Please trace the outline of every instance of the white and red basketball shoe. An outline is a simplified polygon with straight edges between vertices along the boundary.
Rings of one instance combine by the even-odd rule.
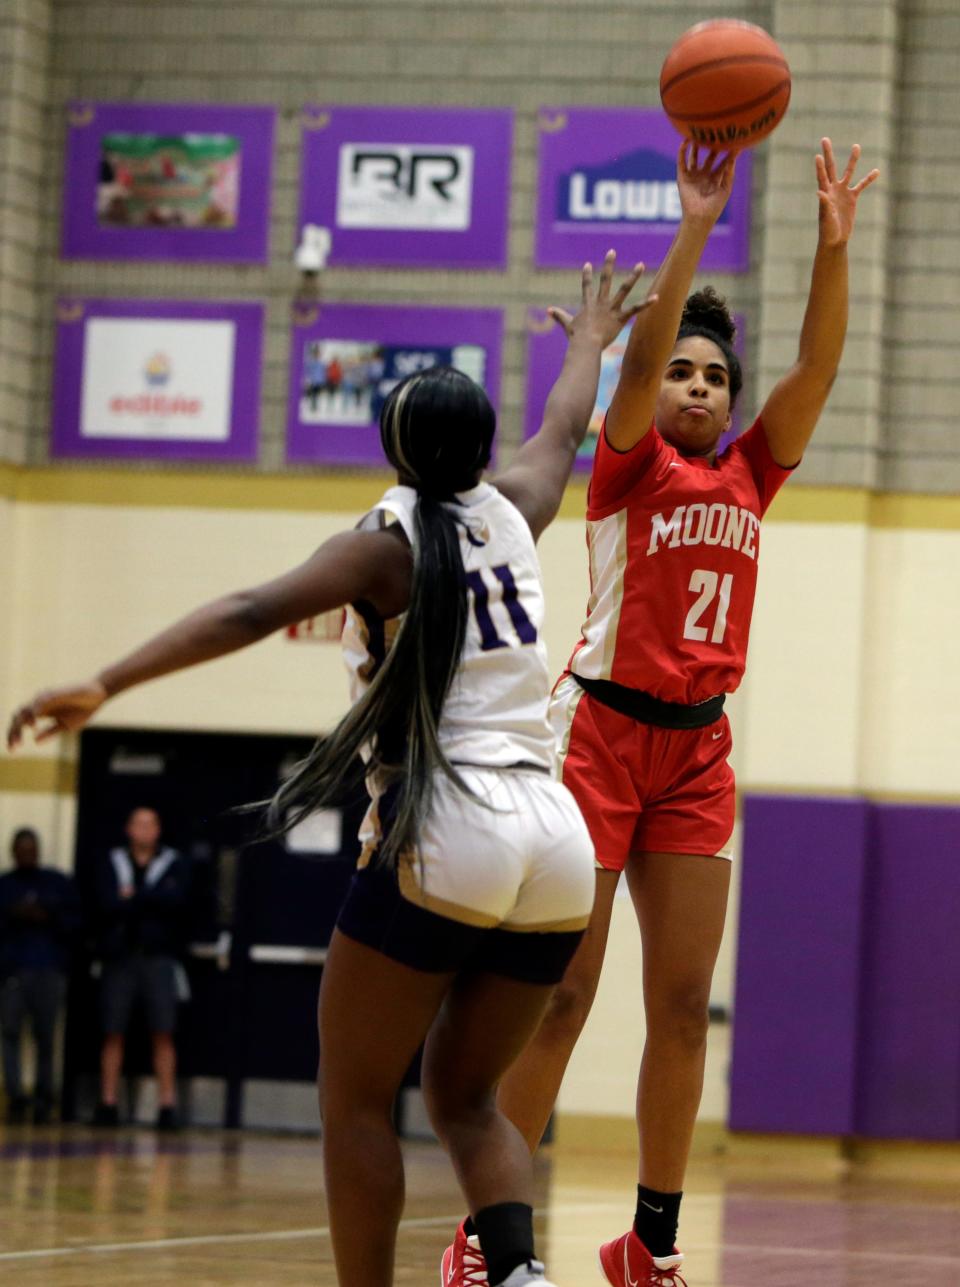
[[[489,1287],[486,1264],[477,1236],[465,1234],[464,1221],[457,1228],[454,1242],[445,1250],[441,1263],[441,1287]]]
[[[609,1283],[616,1287],[687,1287],[686,1281],[678,1272],[684,1256],[675,1249],[673,1254],[667,1257],[653,1257],[632,1229],[621,1237],[601,1246],[599,1253],[600,1268]]]

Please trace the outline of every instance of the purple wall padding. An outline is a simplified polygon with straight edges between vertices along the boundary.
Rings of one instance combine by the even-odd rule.
[[[881,805],[873,807],[865,911],[865,946],[861,996],[860,1053],[861,1074],[856,1117],[856,1132],[869,1136],[948,1140],[960,1138],[960,808]]]
[[[866,840],[869,807],[865,801],[766,796],[745,798],[742,882],[729,1125],[734,1129],[774,1132],[846,1134],[853,1132],[856,1100],[857,1031]]]

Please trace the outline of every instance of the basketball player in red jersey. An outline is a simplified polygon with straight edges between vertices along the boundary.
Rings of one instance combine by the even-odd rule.
[[[560,740],[564,780],[583,811],[597,854],[595,905],[590,926],[536,1036],[501,1084],[499,1104],[536,1149],[549,1118],[565,1068],[596,993],[619,875],[625,870],[642,937],[647,1035],[637,1093],[640,1163],[635,1226],[600,1250],[602,1273],[616,1287],[683,1284],[676,1238],[683,1179],[702,1088],[711,980],[723,930],[730,872],[729,845],[734,819],[734,778],[728,762],[732,739],[722,703],[743,677],[756,581],[760,519],[803,454],[836,375],[844,343],[848,309],[847,242],[852,232],[858,198],[878,171],[853,184],[859,146],[838,176],[830,140],[824,138],[817,160],[819,239],[797,361],[772,391],[755,423],[721,455],[717,449],[742,381],[730,317],[716,292],[703,290],[684,304],[704,245],[730,194],[736,158],[709,154],[702,163],[691,144],[681,149],[677,175],[683,214],[678,234],[651,288],[660,299],[633,327],[617,387],[597,449],[586,509],[592,588],[580,641],[554,693],[552,715]],[[450,1286],[485,1282],[479,1250],[467,1223],[445,1256]]]

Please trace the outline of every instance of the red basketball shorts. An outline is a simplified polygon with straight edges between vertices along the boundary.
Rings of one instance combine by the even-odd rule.
[[[735,813],[735,777],[728,763],[732,742],[728,717],[700,729],[668,729],[643,723],[607,707],[586,692],[568,675],[557,684],[550,706],[550,717],[558,738],[562,781],[576,798],[595,846],[597,867],[622,871],[631,852],[666,852],[729,858]]]

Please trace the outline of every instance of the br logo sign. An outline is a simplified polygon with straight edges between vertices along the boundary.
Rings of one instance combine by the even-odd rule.
[[[450,146],[427,144],[347,143],[340,146],[336,224],[342,228],[427,230],[466,230],[470,228],[475,150],[469,146]]]

